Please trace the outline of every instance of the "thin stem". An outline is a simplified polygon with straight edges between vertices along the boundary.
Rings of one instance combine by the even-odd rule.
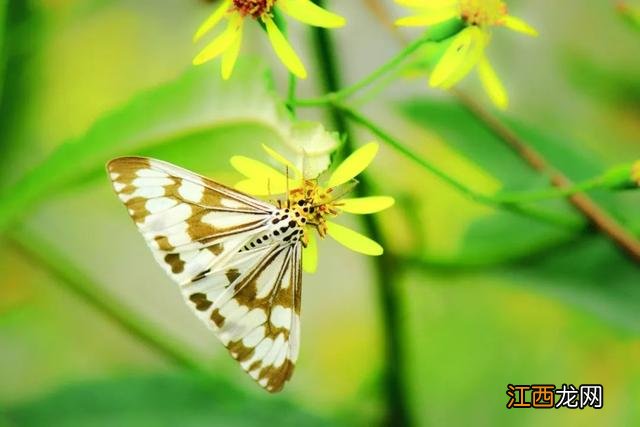
[[[341,105],[339,107],[347,117],[366,128],[379,137],[390,146],[403,155],[474,201],[496,207],[498,207],[552,224],[561,226],[578,231],[584,228],[584,222],[566,216],[557,214],[547,211],[503,201],[498,198],[478,193],[445,172],[433,164],[423,157],[419,155],[377,125],[372,121],[360,113],[351,108]]]
[[[371,84],[393,70],[398,66],[410,55],[423,45],[431,40],[430,36],[426,35],[417,39],[411,43],[394,57],[367,76],[353,85],[343,89],[330,91],[322,97],[309,99],[297,99],[296,105],[302,107],[320,106],[336,102],[344,99],[352,95]]]
[[[0,0],[0,104],[2,104],[4,84],[4,76],[6,64],[7,50],[6,44],[7,30],[7,16],[9,4],[9,0]]]
[[[287,103],[287,107],[293,116],[297,115],[296,114],[296,100],[297,82],[297,78],[294,74],[290,72],[288,80]]]
[[[573,184],[570,179],[561,172],[552,167],[548,160],[540,153],[477,103],[469,97],[458,91],[453,92],[461,104],[466,107],[471,114],[491,132],[512,149],[533,169],[549,177],[552,184],[560,189],[571,188]],[[570,201],[578,211],[598,228],[603,234],[607,236],[629,255],[635,262],[640,262],[640,240],[626,229],[607,212],[584,193],[578,193],[569,197]]]
[[[552,199],[563,198],[579,193],[596,189],[602,187],[602,182],[600,177],[599,177],[574,184],[570,187],[562,188],[550,188],[532,191],[507,193],[498,194],[491,197],[502,204],[523,204]]]
[[[374,260],[379,302],[381,311],[385,346],[384,384],[383,389],[387,411],[384,425],[409,426],[411,422],[406,383],[404,349],[400,316],[401,308],[401,297],[398,286],[398,266],[392,255],[387,252]],[[328,31],[315,27],[312,31],[315,52],[319,67],[322,71],[321,78],[325,91],[339,93],[341,84],[339,68],[335,54],[335,45]],[[341,155],[345,156],[354,151],[353,141],[348,123],[341,110],[331,104],[327,105],[337,130],[347,137]],[[361,217],[366,233],[385,247],[386,243],[381,228],[373,216],[366,215]],[[367,175],[361,176],[356,191],[359,196],[369,195],[370,185]],[[318,5],[323,6],[324,0],[315,0]],[[379,76],[385,73],[378,71]],[[352,88],[348,93],[354,93]]]
[[[174,342],[158,332],[153,326],[138,317],[112,297],[101,290],[102,286],[73,265],[72,261],[59,254],[58,248],[54,247],[34,233],[23,230],[10,232],[7,238],[26,258],[49,273],[57,279],[57,283],[81,299],[86,303],[104,315],[127,332],[170,361],[185,368],[196,371],[206,373],[205,369],[188,352],[181,350],[184,346]]]

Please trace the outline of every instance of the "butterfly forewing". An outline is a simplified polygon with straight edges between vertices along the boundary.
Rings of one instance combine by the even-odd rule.
[[[149,245],[157,261],[180,286],[186,300],[200,318],[213,329],[232,355],[259,384],[271,392],[279,391],[291,376],[299,347],[299,323],[301,284],[301,244],[297,238],[292,240],[274,239],[262,242],[258,236],[273,236],[283,232],[273,219],[282,213],[278,208],[173,165],[153,159],[137,157],[126,157],[113,160],[107,165],[114,188]]]

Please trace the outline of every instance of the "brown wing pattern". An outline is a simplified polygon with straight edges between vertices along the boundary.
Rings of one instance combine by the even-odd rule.
[[[149,245],[159,263],[176,282],[186,284],[218,264],[223,264],[266,224],[275,207],[250,197],[180,168],[157,160],[138,157],[126,157],[113,160],[107,166],[114,188]]]

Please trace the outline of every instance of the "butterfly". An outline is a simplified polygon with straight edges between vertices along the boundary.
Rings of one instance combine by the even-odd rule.
[[[113,187],[148,244],[157,262],[179,286],[185,300],[193,310],[215,333],[246,372],[270,393],[280,391],[292,375],[299,352],[300,338],[301,268],[302,248],[306,244],[305,227],[323,206],[316,206],[310,193],[298,192],[297,200],[288,199],[286,203],[270,204],[163,161],[140,157],[123,157],[112,160],[107,166]]]

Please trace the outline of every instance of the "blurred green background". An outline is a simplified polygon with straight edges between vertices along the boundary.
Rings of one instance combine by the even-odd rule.
[[[213,335],[183,305],[178,290],[157,266],[111,189],[102,167],[107,159],[119,155],[148,155],[171,161],[231,185],[238,178],[227,162],[233,154],[260,155],[260,143],[280,144],[273,96],[265,83],[266,70],[272,68],[277,90],[284,94],[286,77],[258,26],[252,25],[244,44],[242,62],[230,83],[220,82],[217,63],[193,69],[191,35],[213,6],[198,0],[0,0],[0,215],[13,218],[0,242],[0,426],[19,426],[308,425],[376,425],[385,415],[383,324],[373,283],[373,261],[327,241],[321,242],[319,273],[304,276],[302,352],[293,380],[279,396],[266,395],[244,374]],[[539,425],[640,426],[640,269],[594,229],[570,231],[473,203],[384,145],[369,174],[378,191],[396,196],[399,205],[379,216],[391,251],[399,257],[393,285],[400,295],[400,322],[410,412],[416,426]],[[488,53],[513,99],[504,120],[574,180],[587,179],[614,165],[640,158],[640,33],[618,17],[613,2],[573,0],[509,1],[511,12],[536,26],[541,36],[534,40],[497,29]],[[424,156],[479,191],[543,189],[547,184],[446,94],[427,89],[424,79],[401,80],[369,102],[365,112]],[[364,0],[332,1],[329,7],[348,18],[348,27],[333,31],[345,80],[353,83],[401,49]],[[505,410],[508,383],[604,384],[605,405],[602,410]],[[183,353],[211,368],[212,375],[190,373],[93,307],[68,287],[69,278],[126,308]],[[594,192],[593,197],[638,236],[640,196],[637,192]],[[293,43],[309,68],[310,80],[300,83],[300,97],[318,94],[317,73],[306,27],[292,24]],[[475,75],[461,85],[471,96],[486,104]],[[580,218],[566,202],[554,201],[540,205],[575,218]],[[303,118],[327,121],[321,111],[301,111]],[[355,137],[360,144],[373,138],[363,131]],[[403,13],[389,1],[387,5],[394,18]]]

